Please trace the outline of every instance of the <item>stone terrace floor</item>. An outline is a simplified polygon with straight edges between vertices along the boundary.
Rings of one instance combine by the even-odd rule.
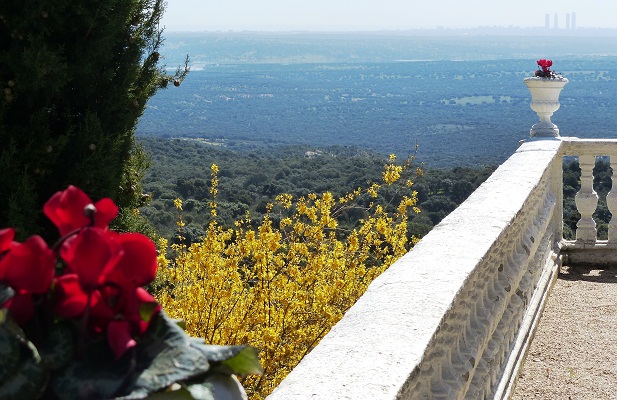
[[[529,399],[557,399],[588,400],[617,399],[617,269],[603,270],[594,270],[564,267],[560,273],[548,301],[534,338],[530,347],[512,399],[520,400]]]

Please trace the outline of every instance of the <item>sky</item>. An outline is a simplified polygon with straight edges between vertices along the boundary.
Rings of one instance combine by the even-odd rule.
[[[304,0],[167,0],[167,9],[162,22],[167,31],[240,31],[245,30],[268,31],[294,31],[298,30],[319,31],[395,30],[402,29],[448,27],[453,28],[471,28],[483,26],[493,26],[544,27],[546,14],[550,14],[553,26],[553,14],[558,13],[559,28],[565,28],[567,13],[576,12],[576,25],[580,28],[617,28],[617,0],[557,0],[553,1],[535,0]]]

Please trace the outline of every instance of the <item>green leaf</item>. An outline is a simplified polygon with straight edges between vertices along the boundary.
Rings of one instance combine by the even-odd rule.
[[[141,305],[139,309],[140,315],[140,316],[142,320],[149,323],[152,317],[154,312],[159,305],[157,302],[147,302],[142,304]]]
[[[0,324],[0,382],[5,382],[7,378],[16,368],[19,363],[20,357],[20,341],[6,329],[4,324]]]
[[[202,339],[192,339],[192,345],[200,347],[207,353],[209,362],[213,365],[213,369],[217,372],[231,375],[232,374],[243,376],[253,374],[263,374],[263,369],[260,364],[258,357],[258,353],[256,348],[248,346],[222,346],[205,344]]]
[[[153,319],[145,336],[135,349],[136,353],[136,365],[133,375],[127,385],[126,389],[121,392],[122,398],[129,399],[145,398],[148,394],[167,388],[176,382],[185,381],[202,375],[209,371],[208,356],[204,349],[192,346],[190,338],[177,324],[161,311]]]
[[[35,360],[33,356],[23,361],[19,366],[17,370],[10,376],[0,384],[0,399],[14,399],[27,400],[39,398],[45,390],[48,381],[49,375],[48,371],[42,367],[40,363]]]
[[[29,349],[33,358],[36,363],[40,363],[40,355],[37,348],[33,343],[29,341],[25,333],[19,325],[12,319],[7,319],[2,326],[5,330],[15,338],[22,344]]]
[[[49,377],[49,373],[42,364],[40,355],[33,343],[29,341],[21,328],[10,318],[0,325],[0,399],[36,399],[45,391]]]
[[[51,324],[48,332],[38,349],[42,359],[43,365],[47,368],[52,370],[57,369],[68,363],[74,355],[75,347],[75,341],[73,333],[69,325],[65,322]]]
[[[169,390],[162,392],[155,393],[147,397],[147,400],[196,400],[186,386],[182,385],[176,385],[180,387],[175,390]]]
[[[186,322],[184,320],[180,319],[173,319],[172,321],[177,325],[184,331],[186,330]]]
[[[150,396],[157,399],[242,399],[243,391],[237,380],[233,379],[230,374],[262,373],[254,348],[242,346],[217,346],[204,344],[203,340],[191,338],[173,321],[164,312],[160,312],[152,320],[147,332],[135,348],[128,352],[119,360],[115,361],[105,340],[89,343],[82,358],[61,369],[53,381],[54,392],[62,399],[86,398],[142,399]],[[175,383],[186,384],[186,390],[169,390]],[[211,363],[216,366],[217,372],[212,374]]]
[[[195,400],[233,400],[248,399],[241,385],[235,377],[225,374],[215,373],[208,376],[203,382],[190,384],[186,387]]]
[[[0,283],[0,305],[4,303],[15,295],[15,291],[10,287]]]
[[[253,374],[263,375],[264,371],[259,361],[258,355],[258,351],[256,348],[247,346],[241,350],[238,354],[222,363],[222,365],[228,368],[235,375],[243,376]],[[220,367],[216,367],[218,372]]]
[[[238,380],[231,376],[223,374],[216,373],[208,375],[207,378],[197,382],[179,385],[179,389],[156,393],[147,397],[147,400],[238,400],[247,399],[245,392]]]
[[[99,339],[89,342],[77,356],[68,364],[54,373],[52,379],[52,387],[55,394],[61,399],[112,399],[122,387],[130,376],[131,370],[131,354],[128,353],[123,357],[116,361],[104,337]]]

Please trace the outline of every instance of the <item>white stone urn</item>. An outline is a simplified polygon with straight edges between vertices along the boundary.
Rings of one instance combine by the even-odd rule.
[[[559,76],[553,78],[535,77],[528,77],[523,80],[531,92],[532,100],[530,106],[539,116],[539,122],[533,125],[530,131],[530,137],[559,137],[559,129],[550,119],[554,112],[558,110],[560,106],[559,99],[560,92],[569,81],[567,78]]]

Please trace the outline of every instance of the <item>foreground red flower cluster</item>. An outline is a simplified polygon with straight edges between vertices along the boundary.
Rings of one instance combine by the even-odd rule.
[[[0,283],[13,288],[15,295],[0,305],[20,325],[26,324],[35,316],[35,302],[49,301],[55,316],[68,319],[80,319],[89,333],[104,333],[117,359],[136,344],[135,338],[145,333],[151,317],[161,310],[154,297],[141,287],[154,280],[157,266],[155,244],[147,237],[137,233],[120,234],[108,229],[108,224],[118,215],[118,209],[111,199],[103,199],[94,204],[84,192],[72,185],[65,190],[57,193],[44,205],[44,213],[57,227],[62,238],[51,250],[41,236],[33,236],[22,243],[14,242],[14,228],[0,229]]]

